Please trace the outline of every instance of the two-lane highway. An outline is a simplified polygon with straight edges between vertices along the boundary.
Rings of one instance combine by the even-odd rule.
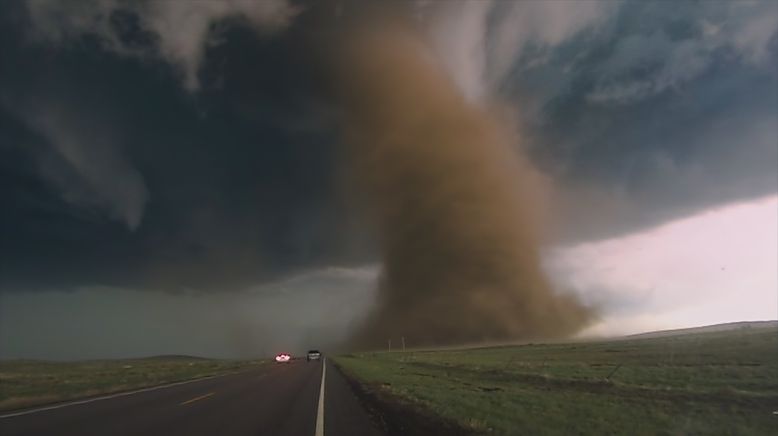
[[[72,403],[12,414],[0,415],[0,433],[4,436],[31,435],[280,435],[298,436],[349,435],[376,435],[380,434],[338,370],[326,361],[320,362],[295,361],[285,364],[269,364],[255,370],[83,402]]]

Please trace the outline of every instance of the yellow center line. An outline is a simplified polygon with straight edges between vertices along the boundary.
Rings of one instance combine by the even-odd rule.
[[[214,395],[215,391],[207,394],[193,398],[184,402],[180,403],[181,406],[185,405],[204,399]]]

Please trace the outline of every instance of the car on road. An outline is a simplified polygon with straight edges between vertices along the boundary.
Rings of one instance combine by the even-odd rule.
[[[291,355],[287,353],[280,353],[275,356],[275,361],[278,363],[287,363],[291,361]]]
[[[307,354],[307,361],[318,360],[320,360],[321,356],[321,353],[317,350],[309,350]]]

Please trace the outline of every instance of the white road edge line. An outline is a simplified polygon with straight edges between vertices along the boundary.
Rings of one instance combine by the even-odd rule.
[[[326,366],[326,358],[322,358],[322,374],[317,413],[315,436],[324,436],[324,400],[325,388]]]
[[[61,408],[115,398],[151,391],[168,388],[185,384],[203,381],[219,377],[230,375],[231,374],[221,374],[219,375],[211,376],[156,386],[141,389],[133,391],[117,393],[98,397],[79,400],[27,410],[0,415],[0,419],[8,418]]]

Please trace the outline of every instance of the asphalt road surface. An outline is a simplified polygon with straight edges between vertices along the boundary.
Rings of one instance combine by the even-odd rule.
[[[271,435],[285,436],[360,435],[369,436],[381,434],[371,422],[366,412],[339,371],[327,362],[307,362],[303,360],[282,364],[269,364],[255,370],[80,403],[72,403],[13,414],[0,415],[0,435],[139,435],[143,436],[164,435]]]

